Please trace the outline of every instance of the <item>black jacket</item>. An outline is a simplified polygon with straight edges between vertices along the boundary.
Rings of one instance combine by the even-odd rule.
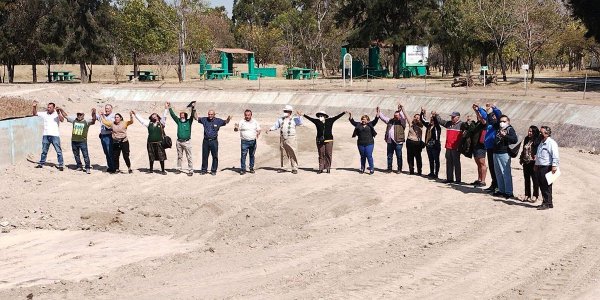
[[[319,142],[319,139],[328,140],[333,140],[332,128],[335,121],[336,121],[346,113],[342,111],[339,115],[325,119],[325,122],[321,122],[318,118],[314,118],[304,115],[304,117],[310,121],[315,124],[317,132],[316,138]]]
[[[370,145],[374,144],[374,138],[376,137],[377,133],[374,128],[380,118],[377,116],[375,119],[367,123],[366,128],[367,126],[368,130],[362,127],[362,123],[356,121],[352,118],[349,119],[350,123],[355,127],[352,137],[357,137],[357,145]]]
[[[494,153],[501,154],[509,152],[509,145],[518,143],[518,137],[513,127],[509,125],[506,129],[507,133],[503,138],[500,134],[501,129],[499,127],[500,122],[494,125],[497,132],[495,140]]]

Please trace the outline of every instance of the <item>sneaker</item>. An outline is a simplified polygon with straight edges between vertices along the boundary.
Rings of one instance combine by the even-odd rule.
[[[369,175],[373,175],[374,174],[374,170],[370,170]]]
[[[284,173],[287,171],[283,169],[279,169],[278,171],[277,169],[277,173]]]
[[[322,174],[323,172],[323,170],[319,170],[318,169],[317,174]]]
[[[63,166],[59,166],[57,167],[59,171],[64,171],[64,167]]]
[[[292,174],[298,174],[298,171],[296,170],[292,170]]]
[[[207,173],[207,171],[202,171],[201,170],[200,175],[206,175]]]
[[[537,207],[537,210],[546,210],[551,208],[553,208],[548,205],[546,204],[541,204],[541,205]]]
[[[507,199],[511,199],[515,198],[513,194],[506,194],[503,196]]]
[[[248,172],[252,174],[256,173],[255,172],[253,168],[250,168]]]
[[[394,172],[397,174],[401,174],[401,170],[398,170]]]
[[[78,166],[76,169],[76,171],[84,171],[83,167],[82,166]]]
[[[365,170],[364,169],[360,169],[359,172],[359,174],[364,174]]]
[[[38,168],[39,169],[44,167],[40,164],[37,165],[33,168]]]
[[[240,175],[245,175],[246,173],[246,171],[242,170],[241,172],[240,170]]]
[[[497,197],[505,197],[505,194],[498,191],[495,191],[492,195],[492,196]]]
[[[133,173],[132,169],[128,169],[128,173],[131,174]]]
[[[490,192],[494,192],[496,191],[496,187],[495,186],[491,186],[483,190]]]
[[[209,173],[213,176],[216,176],[216,171],[212,171]]]
[[[162,175],[167,175],[167,172],[166,171],[162,171],[158,173]]]
[[[331,173],[329,167],[326,171],[326,173],[330,174]]]
[[[471,185],[478,186],[480,185],[481,181],[477,180],[472,183],[471,184]]]
[[[91,174],[91,170],[90,169],[86,169],[86,171],[84,171],[88,174]]]
[[[445,180],[441,182],[444,184],[450,184],[455,182],[452,180]]]

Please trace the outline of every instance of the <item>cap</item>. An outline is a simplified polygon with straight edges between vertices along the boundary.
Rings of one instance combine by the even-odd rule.
[[[450,116],[454,117],[459,116],[460,116],[460,113],[455,111],[456,112],[452,112]]]
[[[284,111],[293,111],[293,107],[290,105],[286,105],[283,110]]]

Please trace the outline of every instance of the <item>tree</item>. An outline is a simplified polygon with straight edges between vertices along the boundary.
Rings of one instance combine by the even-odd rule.
[[[375,40],[392,46],[394,57],[394,66],[398,66],[400,49],[406,44],[429,44],[431,30],[430,21],[437,17],[439,5],[437,0],[412,1],[408,0],[347,0],[342,2],[341,7],[335,18],[339,24],[348,26],[354,29],[348,38],[349,44],[365,47]],[[394,67],[394,77],[398,78],[400,74],[398,68]]]
[[[479,15],[478,17],[482,22],[479,27],[479,34],[485,39],[493,40],[496,47],[498,59],[500,63],[503,80],[507,82],[506,71],[506,64],[503,54],[505,45],[515,36],[518,18],[516,14],[517,10],[516,5],[516,0],[478,0]]]
[[[588,37],[595,37],[596,41],[600,42],[600,1],[594,0],[568,0],[573,13],[577,17],[585,24],[588,29],[587,34]]]
[[[520,13],[517,30],[519,39],[522,45],[531,73],[531,83],[533,83],[535,77],[536,59],[538,54],[551,39],[555,35],[563,29],[563,17],[560,12],[561,8],[560,4],[555,0],[518,0],[517,7]]]
[[[164,18],[165,10],[170,10],[170,14],[174,17],[175,13],[173,9],[160,0],[148,0],[147,4],[144,0],[123,0],[119,6],[120,10],[118,24],[118,33],[122,42],[122,47],[131,57],[134,67],[134,76],[139,77],[139,61],[140,55],[144,54],[161,53],[173,48],[177,36],[170,30]]]

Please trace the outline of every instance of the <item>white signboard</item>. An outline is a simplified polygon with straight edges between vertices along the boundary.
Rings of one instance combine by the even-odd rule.
[[[529,65],[527,64],[523,64],[522,66],[522,70],[529,70]]]
[[[352,66],[352,55],[348,53],[345,53],[343,60],[344,58],[343,65],[345,66],[344,69],[350,69]]]
[[[343,69],[342,71],[344,87],[346,84],[346,70],[348,70],[348,73],[350,81],[350,86],[352,86],[352,56],[350,53],[346,53],[343,58]]]
[[[488,66],[481,66],[481,71],[488,71],[488,69],[489,71]]]
[[[406,66],[427,66],[428,62],[429,51],[428,46],[412,45],[406,45]]]

